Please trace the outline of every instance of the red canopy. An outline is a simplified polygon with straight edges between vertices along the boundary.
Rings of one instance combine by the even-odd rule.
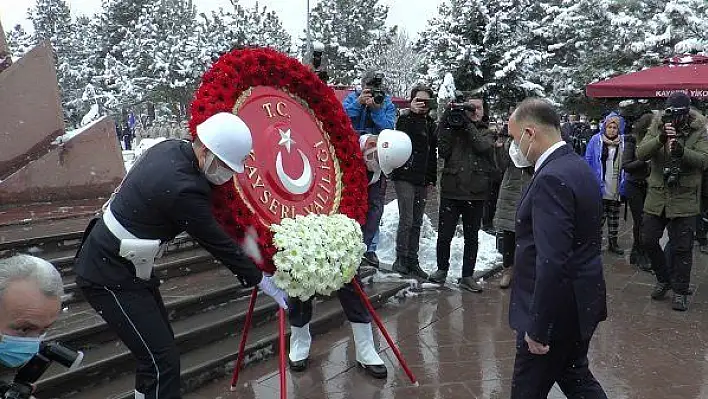
[[[701,99],[708,99],[708,57],[702,56],[683,56],[669,59],[665,61],[665,65],[655,67],[590,84],[586,86],[586,96],[591,97],[639,98],[660,98],[669,97],[673,92],[680,91],[685,93],[694,98]]]

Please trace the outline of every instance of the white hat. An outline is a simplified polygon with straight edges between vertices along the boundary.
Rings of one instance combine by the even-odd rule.
[[[229,168],[238,173],[244,172],[244,163],[245,159],[252,149],[252,138],[250,130],[243,120],[239,117],[231,113],[221,112],[210,117],[196,127],[197,134],[200,141],[217,157],[226,164]]]
[[[412,145],[409,136],[403,132],[396,130],[386,129],[379,132],[377,143],[377,148],[379,164],[384,174],[388,175],[395,169],[404,165],[410,157],[412,152]]]

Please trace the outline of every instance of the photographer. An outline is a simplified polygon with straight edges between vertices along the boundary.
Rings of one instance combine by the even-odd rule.
[[[433,98],[433,91],[429,87],[421,85],[415,85],[411,91],[410,100],[410,109],[401,110],[401,114],[396,125],[397,130],[403,131],[412,141],[412,155],[404,165],[394,170],[391,177],[394,182],[398,202],[399,218],[396,240],[396,260],[393,266],[393,270],[402,274],[408,274],[427,280],[427,274],[420,268],[418,254],[421,224],[427,197],[430,190],[434,188],[437,178],[437,149],[436,126],[435,122],[429,115],[429,111],[437,104]]]
[[[343,106],[352,122],[353,128],[361,134],[371,134],[376,135],[385,129],[394,129],[396,117],[396,107],[392,102],[390,96],[385,93],[383,86],[383,73],[368,71],[362,78],[363,91],[350,93],[343,102]],[[379,225],[383,212],[383,205],[386,188],[386,179],[382,177],[379,181],[368,186],[368,202],[369,208],[364,229],[364,242],[368,246],[363,260],[375,267],[379,267],[379,261],[375,253],[377,245]]]
[[[657,283],[651,295],[652,299],[658,300],[664,298],[671,288],[674,292],[672,309],[680,311],[687,311],[690,277],[692,262],[692,249],[696,217],[700,212],[700,200],[701,180],[703,171],[708,165],[708,139],[706,135],[706,119],[697,111],[690,108],[690,99],[685,93],[675,92],[666,100],[666,109],[660,117],[655,117],[645,137],[637,149],[637,158],[644,161],[651,161],[651,170],[648,182],[648,193],[644,208],[644,241],[646,250],[657,278]],[[670,273],[658,242],[667,227],[672,250],[672,267]]]
[[[63,293],[63,283],[60,275],[53,265],[42,259],[27,255],[18,255],[0,260],[0,369],[17,369],[29,362],[39,351],[43,335],[52,324],[57,320],[61,307],[61,297]],[[5,387],[0,392],[4,392]]]
[[[490,177],[495,167],[493,158],[494,138],[482,121],[484,115],[483,100],[475,98],[463,103],[452,103],[442,117],[438,131],[438,140],[439,156],[445,159],[441,177],[438,236],[436,251],[438,268],[430,277],[431,281],[442,285],[446,280],[449,268],[451,242],[455,232],[460,215],[463,221],[464,245],[462,276],[459,283],[461,288],[474,292],[482,292],[482,287],[473,279],[478,247],[478,237],[485,200],[488,196]]]

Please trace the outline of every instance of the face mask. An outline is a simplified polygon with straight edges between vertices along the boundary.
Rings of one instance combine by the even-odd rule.
[[[0,339],[0,363],[11,368],[17,368],[27,363],[33,356],[37,354],[40,348],[40,343],[44,336],[36,337],[18,337],[6,335],[2,335]]]
[[[205,176],[209,182],[215,185],[223,185],[233,178],[233,172],[229,169],[216,164],[215,171],[210,171],[212,165],[214,161],[215,157],[213,153],[209,152],[205,161],[203,172]]]
[[[532,163],[527,159],[531,149],[531,145],[530,144],[526,154],[527,155],[521,154],[520,143],[525,136],[525,132],[524,132],[518,144],[513,140],[509,148],[509,155],[512,161],[517,168],[524,168],[532,166]]]

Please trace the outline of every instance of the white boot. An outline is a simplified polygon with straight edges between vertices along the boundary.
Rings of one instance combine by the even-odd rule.
[[[290,348],[289,353],[289,358],[291,362],[297,362],[305,360],[309,357],[309,352],[312,340],[308,323],[301,327],[291,326]]]
[[[351,323],[355,342],[356,354],[356,360],[363,365],[384,365],[383,361],[378,354],[374,344],[372,328],[371,323]]]

